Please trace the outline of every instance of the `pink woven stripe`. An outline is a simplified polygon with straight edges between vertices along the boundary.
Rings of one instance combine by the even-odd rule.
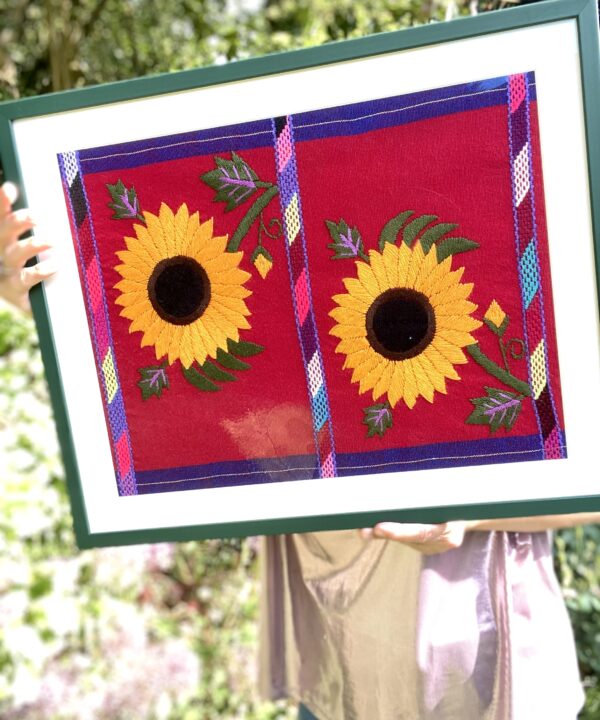
[[[292,144],[289,125],[288,123],[280,135],[277,142],[277,161],[278,165],[277,169],[280,174],[283,171],[287,165],[292,155]]]
[[[510,112],[514,113],[525,99],[526,93],[525,75],[521,74],[519,75],[513,75],[509,77],[510,87]]]
[[[86,270],[86,279],[92,310],[95,313],[98,307],[102,302],[102,295],[101,282],[98,267],[97,259],[94,255]]]
[[[299,322],[300,325],[303,325],[306,319],[310,307],[306,272],[306,268],[303,268],[302,272],[298,278],[294,289]]]
[[[555,459],[563,457],[563,452],[560,445],[560,438],[557,426],[555,426],[550,434],[544,442],[544,446],[545,456],[550,459]]]
[[[101,364],[110,345],[106,315],[103,306],[99,305],[95,310],[93,316],[93,323],[99,360],[99,364]]]
[[[120,437],[115,446],[119,471],[122,478],[126,476],[130,469],[131,465],[131,458],[128,445],[126,433],[124,432]]]
[[[336,476],[332,453],[329,454],[322,465],[321,477],[334,477]]]

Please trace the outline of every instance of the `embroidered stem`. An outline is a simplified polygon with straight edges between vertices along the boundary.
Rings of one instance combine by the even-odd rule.
[[[242,240],[250,228],[270,202],[278,193],[278,186],[266,184],[270,186],[265,191],[254,203],[250,208],[238,226],[235,232],[229,241],[227,248],[228,252],[236,252]]]
[[[518,392],[528,397],[531,396],[531,390],[528,384],[520,380],[504,369],[499,366],[484,354],[481,350],[478,343],[476,343],[465,348],[474,360],[482,367],[493,376],[505,384],[514,389]]]

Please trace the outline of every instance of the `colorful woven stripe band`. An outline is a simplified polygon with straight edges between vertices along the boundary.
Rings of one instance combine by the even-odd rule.
[[[132,495],[137,493],[131,446],[119,378],[115,360],[115,355],[101,273],[97,257],[97,248],[78,156],[74,151],[59,155],[64,190],[70,209],[73,235],[75,239],[89,317],[95,356],[104,397],[104,404],[111,434],[119,495]]]
[[[562,439],[550,381],[542,286],[537,244],[537,234],[531,144],[530,109],[530,90],[526,74],[509,76],[508,88],[508,120],[515,237],[524,316],[524,329],[528,363],[529,383],[533,393],[534,405],[545,458],[551,459],[564,457],[566,453]]]
[[[273,118],[273,127],[277,174],[285,238],[285,245],[291,284],[296,325],[303,359],[311,405],[315,443],[321,477],[332,477],[337,474],[334,441],[323,363],[315,322],[303,225],[300,195],[297,175],[292,116]]]

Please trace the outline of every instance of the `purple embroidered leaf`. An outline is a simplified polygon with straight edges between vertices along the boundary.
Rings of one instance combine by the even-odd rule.
[[[153,396],[161,397],[163,390],[169,388],[169,383],[165,364],[158,366],[151,366],[144,368],[140,368],[139,372],[142,378],[137,384],[140,388],[142,393],[142,399],[146,400]]]
[[[359,230],[355,227],[350,229],[344,220],[340,219],[339,223],[327,220],[326,224],[333,242],[326,246],[334,250],[333,259],[355,258],[359,256],[369,259],[364,255],[362,240]]]
[[[497,431],[501,426],[508,430],[512,429],[521,412],[523,396],[509,391],[485,386],[487,396],[470,399],[475,408],[466,421],[470,424],[489,425],[491,432]]]
[[[202,181],[216,191],[214,202],[226,202],[226,211],[231,211],[247,200],[261,187],[266,187],[269,183],[261,183],[257,175],[247,162],[233,151],[231,160],[215,157],[216,168],[206,173],[201,176]]]
[[[140,210],[138,198],[134,187],[127,189],[123,182],[119,179],[117,183],[113,185],[107,183],[106,186],[110,194],[112,202],[108,203],[109,207],[114,210],[113,219],[138,219],[144,222],[144,218]]]
[[[363,410],[365,416],[362,422],[368,426],[367,437],[372,437],[376,434],[382,437],[388,429],[392,427],[393,423],[391,408],[389,404],[387,402],[374,405]]]

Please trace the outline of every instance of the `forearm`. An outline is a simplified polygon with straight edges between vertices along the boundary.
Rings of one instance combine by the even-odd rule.
[[[600,524],[600,512],[594,513],[581,513],[500,519],[493,519],[467,522],[467,531],[495,531],[518,532],[539,532],[543,531],[568,528],[588,524]]]

